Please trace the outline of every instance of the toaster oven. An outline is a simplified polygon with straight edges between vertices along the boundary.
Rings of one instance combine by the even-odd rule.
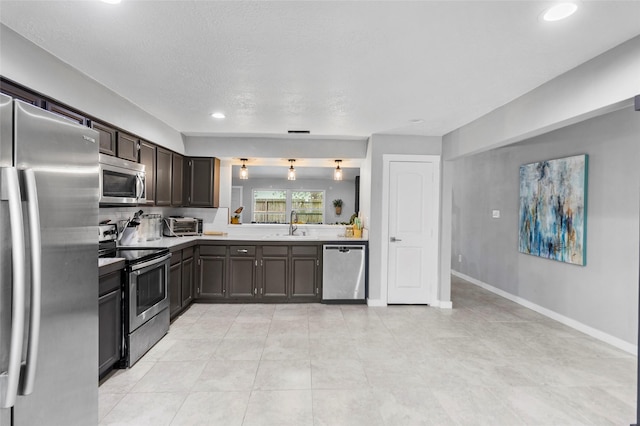
[[[198,229],[198,220],[194,218],[178,217],[170,217],[164,219],[163,234],[165,236],[193,236],[199,234]]]

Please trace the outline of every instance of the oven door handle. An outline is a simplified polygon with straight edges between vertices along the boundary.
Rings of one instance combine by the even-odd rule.
[[[171,253],[169,253],[162,257],[153,259],[139,264],[135,264],[131,266],[131,272],[139,275],[141,272],[141,270],[147,268],[147,267],[157,265],[163,263],[167,261],[171,258]]]

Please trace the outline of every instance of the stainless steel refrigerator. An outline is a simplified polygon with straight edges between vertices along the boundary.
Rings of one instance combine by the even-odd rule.
[[[0,405],[0,426],[71,425],[97,425],[98,419],[98,278],[97,253],[98,191],[98,134],[94,130],[80,126],[50,112],[0,94]]]

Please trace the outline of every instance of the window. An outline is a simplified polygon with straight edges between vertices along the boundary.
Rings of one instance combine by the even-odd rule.
[[[311,223],[315,224],[324,222],[324,205],[325,191],[303,191],[259,189],[253,191],[253,199],[252,222],[257,223],[288,223],[291,210],[295,210],[298,217],[298,223]]]
[[[296,211],[299,223],[323,223],[324,203],[324,191],[292,191],[291,196],[291,201],[292,209]]]
[[[287,223],[287,211],[286,207],[287,201],[287,190],[253,190],[253,217],[252,221],[258,223]]]

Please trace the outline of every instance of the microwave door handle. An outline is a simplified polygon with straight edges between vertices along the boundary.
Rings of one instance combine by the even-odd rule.
[[[31,289],[29,333],[26,362],[21,392],[22,395],[28,395],[33,392],[37,362],[41,320],[41,300],[42,278],[42,252],[38,198],[35,175],[33,169],[27,169],[24,173],[24,180],[26,189],[27,201],[27,211],[29,219],[29,226],[31,249]]]
[[[12,253],[12,304],[11,308],[12,314],[8,366],[6,374],[0,375],[0,393],[2,397],[0,401],[0,408],[9,408],[15,405],[19,385],[24,329],[25,301],[25,289],[26,285],[25,272],[26,263],[20,188],[17,169],[13,168],[1,168],[3,188],[6,192],[6,199],[3,194],[2,198],[8,201],[9,216],[11,229]]]
[[[144,182],[138,173],[137,175],[136,173],[136,199],[140,199],[142,196],[144,192]]]

